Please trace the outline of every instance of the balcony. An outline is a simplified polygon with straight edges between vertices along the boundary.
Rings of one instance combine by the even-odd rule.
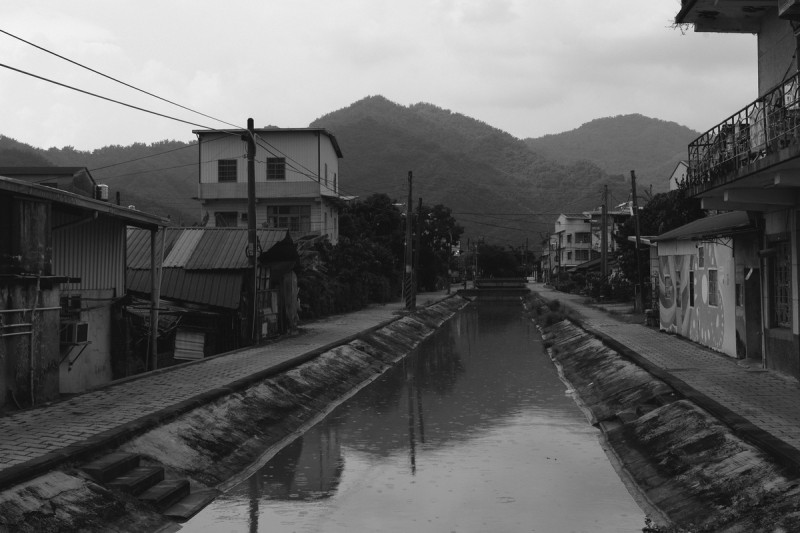
[[[745,187],[762,189],[789,184],[788,179],[798,179],[780,171],[800,168],[800,75],[797,74],[700,136],[688,146],[688,171],[685,181],[679,185],[685,188],[694,196],[708,197],[731,193],[732,189]]]
[[[256,182],[256,198],[316,198],[321,195],[320,184],[314,181],[269,181],[265,182]],[[233,182],[224,182],[222,183],[200,183],[198,199],[205,200],[247,199],[247,183]]]

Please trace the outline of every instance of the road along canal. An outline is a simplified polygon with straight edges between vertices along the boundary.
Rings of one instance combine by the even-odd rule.
[[[268,456],[232,483],[208,506],[183,526],[182,531],[342,532],[363,531],[399,532],[480,531],[505,532],[641,532],[646,516],[622,483],[604,450],[601,431],[587,422],[544,350],[540,334],[515,297],[512,301],[475,302],[458,313],[408,356],[282,448]]]

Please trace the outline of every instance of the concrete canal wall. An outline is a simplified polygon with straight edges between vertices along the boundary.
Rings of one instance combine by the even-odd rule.
[[[569,321],[565,320],[543,329],[544,338],[550,355],[565,380],[573,389],[579,403],[591,422],[601,428],[611,452],[634,491],[652,511],[656,526],[650,531],[779,532],[800,531],[800,481],[794,473],[783,468],[770,456],[734,435],[730,428],[662,382]]]
[[[188,478],[193,492],[223,491],[246,478],[286,444],[323,417],[336,406],[385,372],[467,304],[469,300],[455,296],[401,318],[383,327],[365,333],[355,340],[330,350],[296,367],[195,409],[122,445],[118,451],[140,453],[146,465],[160,465],[166,469],[167,478]],[[44,475],[0,493],[0,533],[8,531],[149,531],[174,529],[176,525],[136,499],[97,484],[80,470],[81,465],[76,464]]]

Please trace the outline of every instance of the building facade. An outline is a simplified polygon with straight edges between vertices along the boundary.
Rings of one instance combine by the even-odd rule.
[[[675,23],[693,26],[697,32],[747,33],[756,35],[758,52],[758,93],[751,102],[742,102],[742,108],[729,114],[688,146],[688,167],[685,186],[692,195],[701,199],[703,209],[746,212],[757,231],[756,262],[744,275],[748,280],[758,279],[763,362],[768,367],[800,378],[800,324],[798,256],[799,239],[800,143],[800,74],[798,70],[798,32],[794,29],[800,19],[800,4],[794,1],[774,2],[759,0],[683,0]],[[758,305],[751,301],[746,307]]]
[[[10,397],[20,405],[30,405],[57,398],[60,393],[76,393],[111,382],[120,357],[115,345],[114,316],[125,294],[125,238],[128,225],[144,229],[151,243],[166,220],[156,216],[120,207],[90,196],[0,176],[0,407]]]
[[[658,261],[658,294],[660,329],[677,334],[732,357],[761,359],[760,318],[757,313],[760,306],[757,275],[753,275],[758,266],[755,232],[745,212],[733,211],[697,220],[651,239],[657,243]]]
[[[338,242],[338,210],[336,201],[339,197],[339,159],[343,157],[337,141],[331,133],[319,128],[267,128],[255,130],[255,202],[256,228],[287,229],[295,240],[308,235],[325,236],[334,244]],[[246,142],[243,137],[245,130],[194,130],[199,142],[199,173],[198,198],[201,202],[201,215],[206,227],[248,227],[248,204]]]

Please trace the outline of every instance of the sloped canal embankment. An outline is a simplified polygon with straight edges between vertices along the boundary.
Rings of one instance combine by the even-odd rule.
[[[356,340],[332,349],[301,365],[187,413],[122,445],[118,451],[141,454],[145,465],[163,465],[167,479],[188,479],[192,492],[221,491],[236,483],[342,401],[373,380],[413,350],[417,345],[469,302],[457,295],[403,317],[381,328],[367,332]],[[175,529],[177,525],[134,497],[100,485],[80,470],[82,465],[70,465],[58,471],[54,471],[0,493],[0,531],[148,531]]]
[[[579,402],[592,423],[600,426],[625,475],[645,500],[661,513],[653,518],[663,523],[651,531],[701,532],[800,532],[800,481],[796,475],[783,469],[768,455],[734,435],[730,428],[693,403],[683,398],[670,387],[619,354],[574,324],[565,320],[544,329],[544,336],[552,359],[577,395]]]

